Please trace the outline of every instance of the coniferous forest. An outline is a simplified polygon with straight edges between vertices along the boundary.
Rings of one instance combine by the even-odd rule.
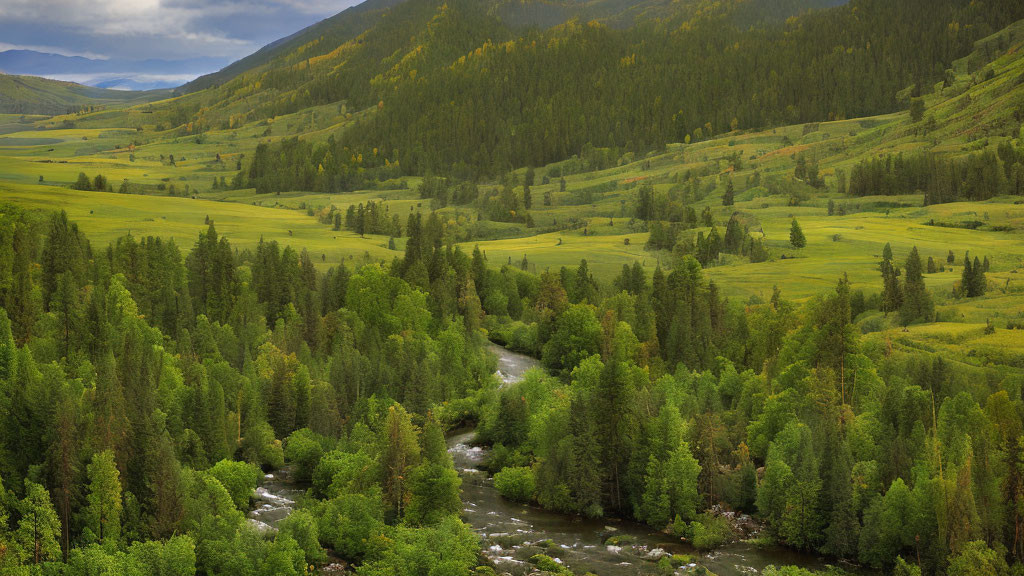
[[[176,89],[116,94],[49,79],[0,76],[0,576],[742,576],[1023,576],[1024,572],[1024,31],[1024,2],[1008,0],[368,0]]]
[[[325,547],[366,574],[462,573],[477,564],[477,540],[460,519],[459,478],[445,449],[444,430],[472,418],[495,451],[488,463],[501,493],[551,509],[586,516],[619,516],[688,534],[698,544],[720,538],[721,526],[703,511],[721,505],[762,517],[767,533],[784,545],[887,570],[910,562],[926,573],[970,574],[956,567],[982,556],[1004,566],[1021,558],[1022,435],[1019,375],[995,369],[973,368],[927,354],[895,354],[863,347],[851,321],[867,304],[841,277],[829,292],[798,307],[777,290],[769,302],[746,306],[725,300],[694,258],[669,273],[626,265],[611,285],[596,282],[586,263],[536,276],[513,267],[489,268],[479,250],[470,255],[442,244],[440,220],[410,216],[405,254],[390,263],[316,270],[307,254],[268,241],[241,253],[211,225],[186,250],[157,238],[124,236],[105,248],[94,247],[63,212],[47,217],[8,208],[3,212],[2,361],[2,565],[4,572],[83,574],[297,574],[325,558]],[[269,541],[243,520],[261,472],[287,463],[311,486],[301,506]],[[486,324],[509,345],[542,358],[551,375],[534,372],[519,385],[499,390],[485,385],[493,369],[480,330]],[[916,250],[882,304],[902,314],[930,314]],[[481,301],[512,322],[498,326]]]
[[[305,161],[291,162],[286,141],[274,158],[256,158],[248,180],[239,186],[262,190],[313,189],[352,190],[354,171],[373,177],[386,162],[411,174],[446,172],[462,178],[499,175],[512,168],[543,165],[578,154],[587,146],[645,153],[671,142],[696,142],[734,130],[869,116],[902,109],[899,93],[910,85],[915,98],[946,78],[948,64],[968,51],[973,42],[1024,16],[1024,7],[1012,0],[967,3],[957,0],[858,0],[832,10],[808,13],[785,22],[746,28],[736,20],[746,3],[716,3],[625,29],[579,20],[521,34],[487,13],[479,2],[451,1],[435,12],[431,2],[411,0],[404,11],[388,13],[381,26],[362,37],[339,68],[330,54],[259,73],[260,89],[293,94],[247,112],[250,121],[311,106],[344,100],[357,109],[372,105],[374,110],[340,140],[304,154]],[[243,75],[222,87],[218,97],[247,94]],[[408,37],[393,30],[413,30],[418,18],[430,18],[427,33]],[[199,128],[217,126],[206,106],[196,117]],[[262,182],[263,172],[272,172],[284,180]],[[203,106],[201,94],[179,106]]]

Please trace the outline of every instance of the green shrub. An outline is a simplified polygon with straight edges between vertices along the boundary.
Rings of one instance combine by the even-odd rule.
[[[733,535],[732,529],[728,521],[724,518],[716,516],[703,515],[690,524],[691,536],[691,542],[698,550],[710,550],[721,546],[729,542]]]
[[[286,460],[296,465],[296,478],[301,481],[310,481],[313,473],[324,452],[323,444],[324,439],[307,428],[302,428],[291,433],[285,443],[285,454]]]
[[[536,486],[533,469],[526,467],[509,467],[503,469],[493,476],[495,487],[503,497],[515,502],[528,503],[533,500]]]
[[[572,574],[569,570],[549,556],[542,554],[536,554],[529,559],[530,563],[534,564],[540,570],[557,574]]]
[[[261,474],[259,468],[253,464],[226,460],[222,460],[209,469],[209,473],[225,487],[236,507],[243,512],[248,510],[251,496],[258,484]]]

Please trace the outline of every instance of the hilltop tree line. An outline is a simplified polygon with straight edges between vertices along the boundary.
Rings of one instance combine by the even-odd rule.
[[[988,150],[959,159],[949,158],[938,154],[888,155],[878,158],[862,160],[851,170],[847,192],[854,196],[911,194],[924,193],[926,205],[968,200],[979,201],[1005,194],[1024,195],[1024,151],[1014,148],[1012,144],[1004,143],[999,146],[997,151]]]
[[[366,187],[372,182],[388,180],[401,174],[396,160],[387,157],[375,148],[364,154],[339,143],[331,136],[324,142],[315,144],[296,138],[286,139],[273,144],[259,143],[246,168],[237,173],[231,184],[234,189],[253,188],[260,194],[300,190],[331,194]]]

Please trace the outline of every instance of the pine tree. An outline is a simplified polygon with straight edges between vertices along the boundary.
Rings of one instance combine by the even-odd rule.
[[[799,224],[795,218],[792,221],[790,233],[790,242],[793,247],[798,249],[806,247],[806,239]]]
[[[120,540],[122,501],[120,475],[115,462],[113,452],[108,449],[93,455],[92,462],[87,466],[88,486],[87,504],[83,513],[85,525],[96,542],[110,549],[116,549]]]
[[[972,288],[975,276],[971,262],[967,253],[965,254],[964,261],[964,265],[961,278],[959,295],[967,297],[972,297]]]
[[[916,245],[911,251],[907,259],[902,290],[902,302],[900,308],[900,321],[905,326],[918,320],[930,321],[934,314],[934,308],[931,297],[925,286],[919,254]]]
[[[417,433],[409,415],[399,403],[390,407],[381,434],[380,442],[382,447],[381,460],[382,485],[384,492],[384,503],[395,518],[402,518],[411,497],[408,479],[410,473],[420,462],[420,448],[417,442]]]
[[[48,456],[54,480],[54,492],[57,502],[57,510],[61,525],[61,547],[65,563],[70,551],[72,505],[77,493],[77,477],[79,469],[79,453],[80,447],[79,436],[77,399],[69,394],[59,402],[55,416],[55,433]],[[67,391],[62,388],[61,395]]]
[[[895,267],[890,259],[883,259],[881,265],[881,270],[883,282],[883,286],[881,299],[882,311],[887,314],[899,310],[902,304],[902,288],[899,281],[899,270]]]
[[[61,549],[58,541],[61,529],[60,522],[51,502],[50,495],[44,487],[30,481],[26,481],[26,494],[19,507],[21,516],[15,536],[21,548],[27,552],[32,564],[39,564],[46,561],[58,561],[61,557]]]
[[[970,297],[975,297],[982,296],[986,293],[987,287],[987,282],[985,273],[986,269],[976,256],[975,256],[972,268],[972,273],[969,294]]]
[[[451,457],[448,452],[441,427],[433,416],[429,415],[421,436],[421,451],[423,462],[412,471],[409,482],[410,499],[408,507],[405,512],[405,521],[413,525],[433,525],[450,516],[458,514],[462,506],[459,490],[461,480],[453,466]]]
[[[826,487],[828,492],[822,495],[828,499],[831,506],[831,515],[825,534],[824,552],[842,558],[855,558],[858,550],[858,541],[860,526],[854,506],[851,476],[851,455],[845,442],[840,441],[842,445],[838,452],[831,455],[834,460],[831,471],[832,483]]]
[[[92,190],[92,183],[86,174],[82,172],[80,172],[75,183],[71,187],[72,189],[82,191],[88,191]]]
[[[181,482],[181,469],[175,455],[173,442],[165,430],[162,435],[158,438],[149,458],[153,468],[147,479],[147,490],[152,494],[151,511],[151,532],[155,538],[169,537],[178,529],[183,513],[183,498]]]
[[[985,295],[987,287],[987,281],[983,264],[976,256],[972,263],[968,254],[965,254],[964,261],[964,266],[961,279],[959,295],[971,298]]]
[[[49,224],[49,228],[41,256],[42,274],[42,285],[44,300],[48,305],[57,288],[58,279],[62,273],[71,273],[72,284],[76,289],[84,283],[89,253],[88,242],[80,232],[77,225],[69,221],[66,212],[62,210],[52,215]]]
[[[734,203],[734,192],[735,194],[734,185],[732,179],[729,179],[727,183],[726,189],[724,193],[722,202],[723,206],[732,206]]]

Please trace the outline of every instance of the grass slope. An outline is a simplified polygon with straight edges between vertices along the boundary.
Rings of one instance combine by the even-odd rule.
[[[72,83],[30,76],[9,75],[0,73],[0,114],[46,114],[50,115],[74,113],[89,108],[112,106],[117,105],[121,106],[156,100],[169,94],[169,91],[130,92],[90,87]]]
[[[955,252],[957,264],[925,278],[936,299],[940,323],[898,330],[878,313],[866,313],[860,321],[874,345],[968,352],[978,361],[1018,362],[1024,351],[1024,330],[985,331],[989,319],[998,329],[1024,318],[1024,205],[1018,196],[923,207],[921,194],[851,198],[836,193],[836,170],[847,172],[863,159],[891,153],[929,151],[959,157],[1009,141],[1022,145],[1020,122],[1013,114],[1024,102],[1024,22],[978,42],[978,51],[954,65],[955,73],[949,86],[938,85],[926,95],[926,120],[914,124],[906,113],[727,134],[706,142],[673,145],[644,157],[623,156],[613,168],[569,175],[562,193],[557,177],[542,183],[551,166],[538,168],[531,215],[537,227],[479,220],[476,204],[440,209],[454,240],[468,251],[479,244],[491,265],[519,264],[525,255],[532,271],[577,265],[584,257],[600,280],[608,283],[625,264],[641,261],[649,272],[658,264],[671,269],[677,258],[670,253],[644,250],[648,235],[643,223],[632,219],[637,186],[647,181],[664,194],[689,170],[707,170],[694,210],[710,209],[720,232],[735,212],[756,236],[762,237],[772,256],[769,262],[751,263],[745,258],[726,255],[705,271],[734,302],[768,298],[776,285],[790,299],[805,300],[830,289],[842,274],[868,295],[881,291],[878,263],[884,243],[890,243],[899,263],[915,245],[925,260],[930,256],[944,265],[948,251]],[[420,179],[408,177],[377,189],[334,195],[298,191],[276,195],[256,195],[250,190],[212,190],[213,179],[230,179],[259,143],[299,135],[316,141],[342,134],[359,116],[333,103],[233,128],[187,136],[172,130],[158,131],[145,106],[66,117],[42,118],[0,114],[0,200],[35,208],[64,208],[100,246],[122,234],[171,236],[187,250],[209,217],[239,249],[252,248],[260,237],[307,249],[321,265],[398,257],[405,241],[398,239],[396,251],[388,250],[388,238],[333,231],[310,214],[321,208],[378,201],[403,220],[411,212],[428,212],[432,207],[415,192]],[[987,297],[957,301],[952,295],[964,251],[991,260]],[[80,173],[106,175],[115,191],[123,180],[145,188],[146,195],[72,191],[68,187]],[[817,160],[828,186],[819,191],[792,181],[798,153]],[[809,240],[806,249],[789,247],[788,230],[796,216]],[[977,230],[928,225],[932,222],[981,221]],[[735,206],[721,205],[727,178],[737,186]],[[790,183],[787,193],[778,193],[765,184],[773,179]],[[845,209],[846,215],[827,216],[829,200]],[[583,193],[603,185],[605,190],[582,202]],[[744,163],[734,171],[727,159],[738,155]],[[763,185],[746,186],[756,171]],[[550,206],[541,205],[546,192],[553,198]],[[497,183],[482,183],[481,189],[497,188]],[[179,197],[168,197],[172,184]],[[580,226],[564,228],[574,218]]]

